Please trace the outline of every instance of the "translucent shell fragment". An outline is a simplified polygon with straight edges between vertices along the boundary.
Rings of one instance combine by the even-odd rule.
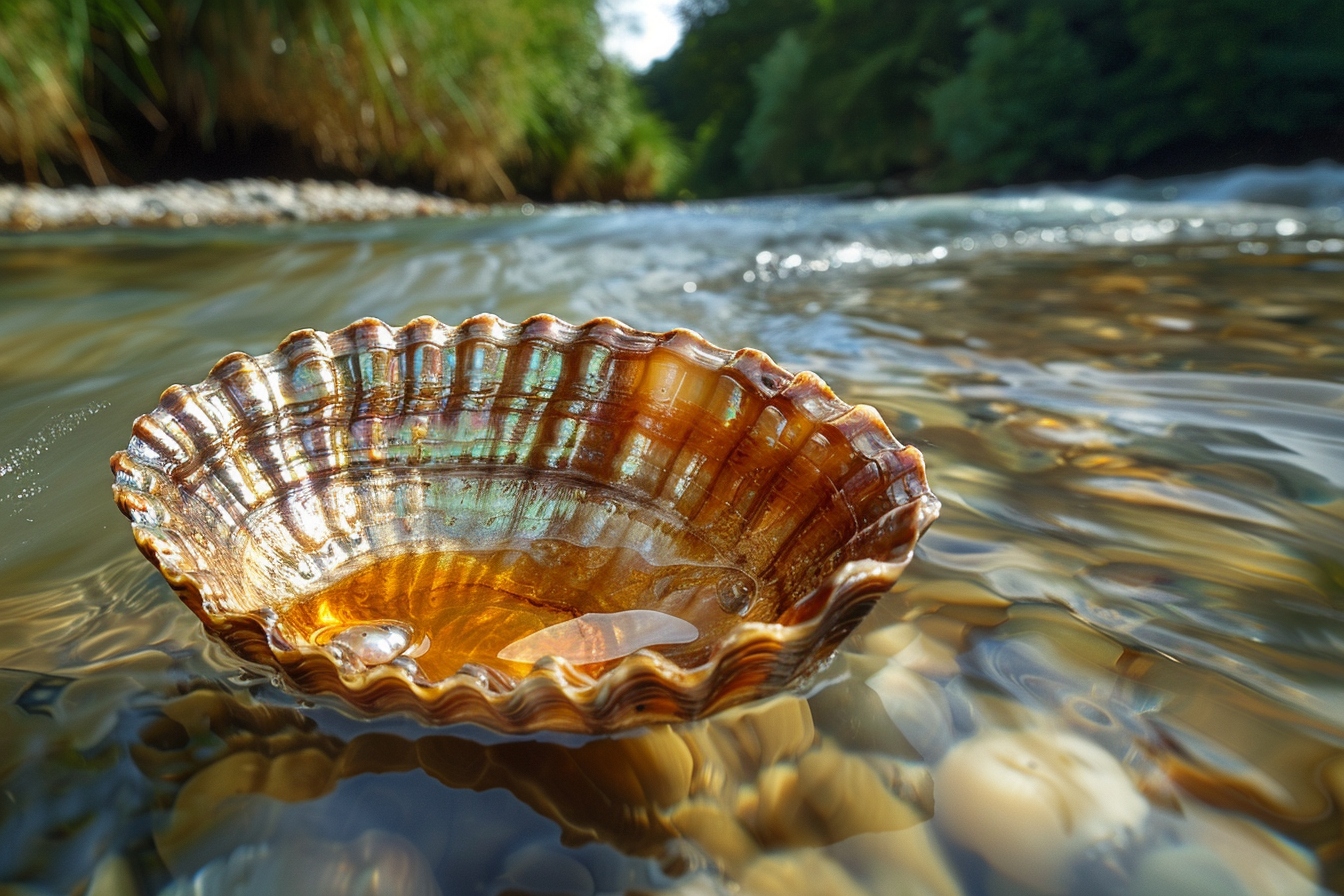
[[[780,690],[823,662],[909,562],[917,537],[938,514],[917,449],[898,444],[872,408],[847,406],[813,373],[789,374],[756,350],[725,351],[684,329],[650,334],[604,318],[574,326],[544,314],[515,326],[483,314],[452,328],[426,316],[398,329],[367,318],[332,334],[299,330],[266,356],[228,355],[197,386],[168,388],[156,409],[136,421],[129,447],[112,458],[115,497],[141,549],[208,628],[243,658],[273,666],[304,692],[337,694],[368,712],[411,711],[435,722],[469,721],[507,732],[554,730],[597,732],[700,716]]]

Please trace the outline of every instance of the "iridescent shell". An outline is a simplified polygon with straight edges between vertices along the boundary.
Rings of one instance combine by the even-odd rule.
[[[299,330],[267,356],[228,355],[197,386],[168,388],[156,410],[138,419],[128,449],[113,456],[114,494],[140,547],[204,624],[242,657],[275,667],[302,691],[335,693],[369,712],[409,710],[437,722],[470,721],[508,732],[555,730],[595,732],[699,716],[780,690],[823,662],[909,562],[917,537],[938,513],[918,451],[897,443],[873,409],[846,405],[813,373],[789,374],[755,349],[726,352],[689,331],[642,332],[605,318],[574,326],[544,314],[514,326],[484,314],[453,328],[425,316],[398,330],[368,318],[331,334]]]

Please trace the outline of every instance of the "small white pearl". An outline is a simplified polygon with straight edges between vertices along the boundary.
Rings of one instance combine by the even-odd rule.
[[[331,640],[331,644],[342,648],[366,665],[382,665],[390,662],[404,653],[409,645],[408,633],[403,629],[394,625],[356,625],[342,631]]]

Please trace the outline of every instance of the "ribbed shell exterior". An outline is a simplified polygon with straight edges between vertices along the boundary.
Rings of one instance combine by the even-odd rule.
[[[113,456],[114,494],[142,550],[207,627],[245,658],[276,667],[303,691],[336,693],[369,712],[409,710],[434,722],[470,721],[506,732],[545,730],[601,732],[652,722],[693,718],[779,690],[826,658],[909,562],[917,536],[938,514],[918,450],[897,443],[873,408],[847,406],[813,373],[789,374],[755,349],[726,352],[688,330],[646,333],[602,317],[577,326],[541,314],[515,326],[483,314],[454,327],[424,316],[397,330],[367,318],[331,334],[298,330],[267,356],[232,355],[221,360],[201,384],[168,388],[156,409],[136,421],[128,449]],[[518,682],[461,674],[427,684],[388,664],[356,673],[338,668],[325,652],[275,636],[274,613],[347,572],[364,557],[431,550],[437,542],[556,535],[587,544],[684,542],[684,551],[741,569],[762,585],[742,619],[714,643],[712,653],[686,666],[646,648],[596,673],[546,657]]]

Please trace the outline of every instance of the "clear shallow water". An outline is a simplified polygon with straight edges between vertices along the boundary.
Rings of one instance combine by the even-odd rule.
[[[1132,189],[850,203],[816,200],[555,212],[337,227],[93,233],[0,238],[0,883],[39,893],[281,892],[442,893],[567,892],[986,894],[1314,893],[1344,881],[1344,264],[1344,230],[1331,168],[1306,172],[1316,207],[1234,203],[1235,186],[1204,179],[1168,194]],[[297,327],[336,328],[367,314],[398,324],[427,312],[451,323],[483,310],[515,321],[544,310],[573,321],[606,314],[647,329],[690,326],[722,346],[756,345],[789,369],[815,369],[848,401],[875,404],[899,436],[921,448],[944,509],[908,572],[812,688],[698,723],[597,740],[508,740],[399,719],[361,720],[293,696],[212,643],[138,552],[110,498],[107,459],[168,383],[198,381],[228,351],[266,352]]]

